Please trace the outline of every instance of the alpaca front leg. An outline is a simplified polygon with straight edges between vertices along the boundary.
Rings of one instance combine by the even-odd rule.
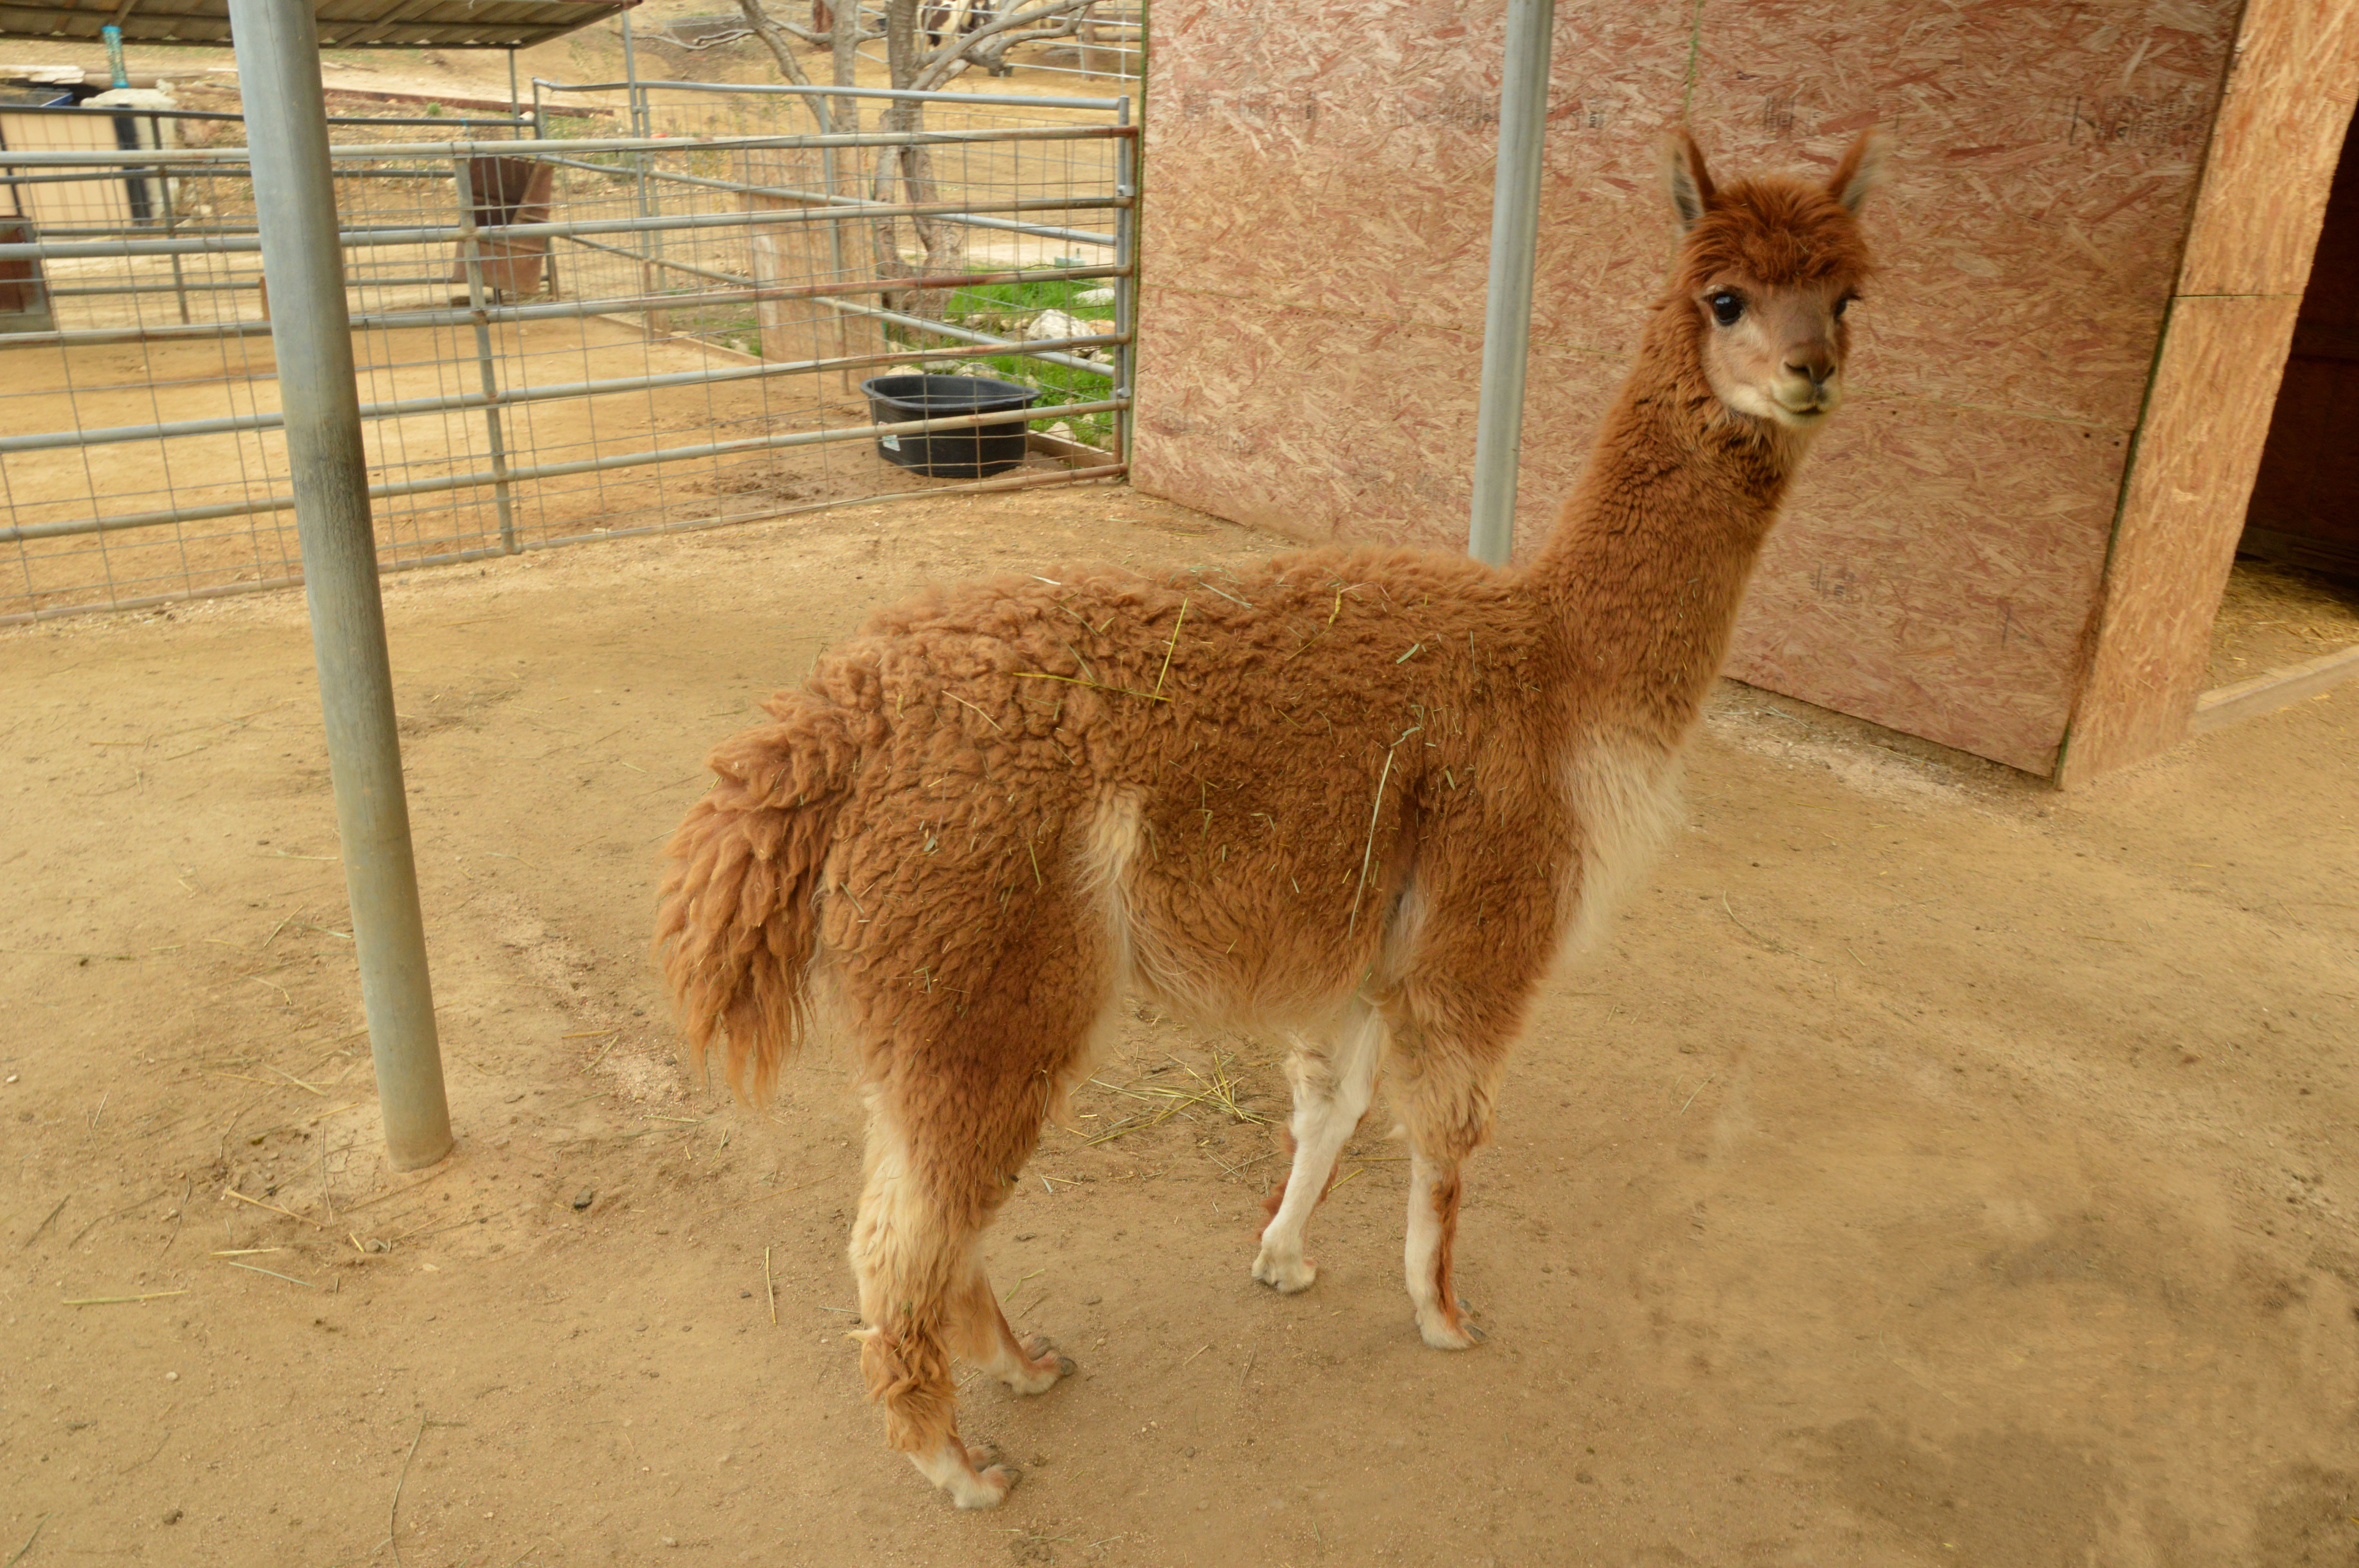
[[[1328,1189],[1338,1155],[1367,1108],[1383,1050],[1386,1031],[1378,1014],[1355,1002],[1331,1055],[1323,1058],[1300,1048],[1287,1063],[1297,1102],[1289,1129],[1296,1148],[1284,1193],[1264,1231],[1252,1276],[1287,1294],[1308,1289],[1316,1277],[1316,1266],[1303,1252],[1308,1218]]]
[[[1455,1294],[1452,1279],[1452,1257],[1462,1187],[1460,1162],[1430,1160],[1422,1151],[1412,1152],[1405,1252],[1406,1279],[1421,1336],[1432,1348],[1458,1350],[1473,1347],[1485,1337]]]

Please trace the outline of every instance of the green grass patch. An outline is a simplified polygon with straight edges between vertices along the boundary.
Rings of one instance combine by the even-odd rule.
[[[976,316],[1028,315],[1055,308],[1081,318],[1113,319],[1114,311],[1111,304],[1078,304],[1080,294],[1110,286],[1110,280],[1045,278],[1007,283],[975,285],[955,290],[949,319],[959,323]]]
[[[759,358],[763,355],[758,315],[753,306],[734,304],[702,308],[668,308],[662,313],[669,330],[707,340],[722,346]]]

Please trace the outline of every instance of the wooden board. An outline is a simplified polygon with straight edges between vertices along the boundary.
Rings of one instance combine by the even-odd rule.
[[[2289,296],[2229,296],[2177,299],[2158,359],[2149,410],[2138,435],[2115,532],[2088,674],[2058,776],[2073,785],[2156,754],[2181,740],[2203,684],[2212,621],[2229,569],[2299,303]]]
[[[2359,676],[2359,647],[2343,649],[2252,679],[2204,693],[2198,700],[2190,723],[2190,731],[2201,734],[2226,725],[2277,710],[2321,694]]]
[[[44,229],[74,228],[117,230],[128,227],[133,218],[129,179],[119,178],[60,181],[13,188],[19,210]],[[19,151],[96,151],[111,155],[120,151],[115,116],[92,111],[85,115],[0,114],[0,146]],[[9,173],[58,175],[92,172],[90,168],[35,168],[20,166]]]
[[[2359,83],[2359,8],[2346,0],[2250,0],[2240,26],[2235,58],[2214,129],[2180,287],[2187,294],[2258,293],[2299,294],[2304,287]]]

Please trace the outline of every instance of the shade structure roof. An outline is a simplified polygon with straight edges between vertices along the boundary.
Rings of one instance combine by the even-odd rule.
[[[616,15],[637,0],[314,0],[321,48],[529,48]],[[231,43],[228,0],[0,0],[0,37],[96,41],[108,23],[118,25],[127,43],[223,46]]]

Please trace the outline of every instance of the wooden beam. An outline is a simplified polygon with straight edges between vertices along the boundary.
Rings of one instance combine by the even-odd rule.
[[[2359,676],[2359,646],[2353,646],[2248,680],[2203,693],[2199,698],[2189,728],[2190,734],[2201,734],[2237,721],[2288,707]]]
[[[348,48],[364,47],[385,37],[399,24],[409,21],[432,9],[441,0],[412,0],[409,4],[397,7],[376,22],[365,25],[332,41],[323,38],[323,47]],[[336,24],[330,23],[326,26],[332,30]]]

